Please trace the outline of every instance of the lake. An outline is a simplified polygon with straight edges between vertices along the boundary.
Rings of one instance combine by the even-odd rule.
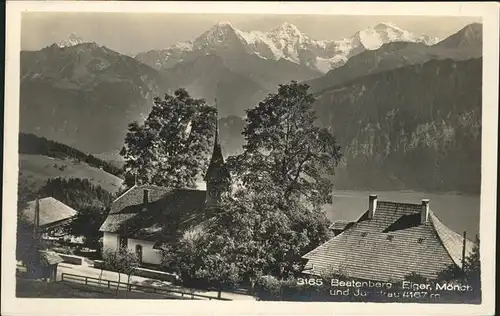
[[[345,220],[354,221],[364,212],[368,209],[368,196],[371,194],[376,194],[379,201],[390,201],[395,202],[420,204],[422,199],[430,199],[430,208],[439,219],[447,226],[458,233],[462,234],[466,230],[468,239],[474,240],[479,231],[480,201],[480,196],[466,195],[462,195],[447,193],[442,194],[410,191],[344,191],[336,190],[334,193],[333,203],[324,207],[327,217],[331,220]]]

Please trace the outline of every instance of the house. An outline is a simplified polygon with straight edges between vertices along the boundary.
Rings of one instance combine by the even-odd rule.
[[[379,201],[376,195],[370,195],[367,211],[363,213],[361,217],[352,223],[340,223],[331,228],[336,230],[335,236],[323,244],[303,256],[307,260],[303,273],[316,276],[331,275],[337,275],[350,278],[386,282],[398,282],[404,280],[406,276],[412,273],[416,273],[429,279],[436,279],[437,273],[447,266],[453,264],[462,268],[462,259],[471,253],[474,243],[446,227],[430,209],[429,200],[422,200],[421,204],[413,204]]]
[[[21,212],[21,214],[26,221],[33,224],[35,220],[36,209],[38,208],[39,212],[38,225],[40,232],[49,233],[63,227],[71,222],[77,214],[77,211],[65,204],[52,197],[47,197],[28,202],[25,208]]]
[[[76,214],[76,211],[63,203],[51,197],[46,198],[28,202],[26,207],[22,210],[21,214],[28,223],[33,223],[33,231],[28,231],[26,226],[18,227],[18,238],[21,238],[23,245],[18,245],[17,251],[21,260],[26,266],[27,272],[31,277],[44,279],[50,282],[56,280],[58,264],[64,261],[59,254],[48,250],[41,237],[42,233],[46,234],[69,223]]]
[[[206,185],[206,190],[187,189],[172,189],[151,185],[135,185],[113,201],[108,215],[100,229],[103,233],[103,253],[109,250],[115,251],[121,247],[129,249],[137,254],[142,265],[157,265],[161,263],[161,256],[160,245],[174,243],[187,232],[199,226],[212,215],[211,210],[217,206],[222,192],[227,189],[229,182],[229,173],[225,166],[221,147],[218,140],[217,128],[211,160],[204,178]]]
[[[52,251],[44,250],[38,250],[36,254],[35,260],[26,263],[27,271],[30,276],[39,279],[44,279],[50,282],[56,281],[57,275],[57,270],[58,264],[64,261],[60,255]]]

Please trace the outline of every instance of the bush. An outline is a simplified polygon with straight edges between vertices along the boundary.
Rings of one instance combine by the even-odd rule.
[[[57,253],[70,255],[74,255],[75,254],[75,250],[72,247],[68,246],[61,246],[57,247],[51,248],[53,249],[51,250]]]
[[[286,279],[280,280],[273,276],[269,275],[265,275],[258,279],[256,288],[255,295],[259,300],[284,301],[307,301],[315,299],[317,300],[326,291],[327,285],[326,283],[322,286],[299,285],[296,278],[291,276]]]

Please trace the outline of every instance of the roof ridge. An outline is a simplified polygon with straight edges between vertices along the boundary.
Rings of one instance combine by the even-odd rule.
[[[384,203],[395,205],[412,206],[417,207],[421,207],[421,204],[410,203],[406,202],[402,202],[386,201],[378,201],[377,204]]]
[[[175,188],[172,190],[181,190],[194,191],[198,191],[203,192],[207,190],[203,190],[195,188]]]
[[[42,201],[40,200],[45,200],[50,198],[55,200],[59,202],[64,204],[64,203],[55,198],[51,196],[46,196],[42,198],[40,197],[41,198],[36,198],[27,202],[28,203],[35,203],[36,201],[37,200]]]
[[[111,202],[113,203],[117,201],[132,190],[133,189],[139,186],[136,185],[138,184],[134,184],[134,185],[124,192],[114,200]]]
[[[443,240],[443,235],[442,229],[446,229],[447,233],[451,233],[455,238],[459,238],[463,241],[463,236],[458,233],[445,225],[433,211],[429,209],[429,216],[431,224],[434,229],[435,230],[439,240],[449,256],[456,265],[461,268],[462,264],[461,258],[457,259],[450,249],[450,245]],[[476,244],[472,240],[466,238],[466,245]],[[470,252],[466,248],[466,257]],[[444,228],[440,228],[435,224],[438,224]]]

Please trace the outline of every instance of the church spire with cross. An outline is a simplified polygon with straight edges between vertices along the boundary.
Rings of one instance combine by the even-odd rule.
[[[207,192],[206,201],[207,206],[213,206],[213,204],[218,202],[220,195],[225,189],[228,183],[230,176],[225,164],[220,143],[219,142],[218,113],[218,109],[217,100],[215,100],[216,115],[215,120],[215,126],[214,145],[211,159],[206,173],[204,179],[206,183]]]

